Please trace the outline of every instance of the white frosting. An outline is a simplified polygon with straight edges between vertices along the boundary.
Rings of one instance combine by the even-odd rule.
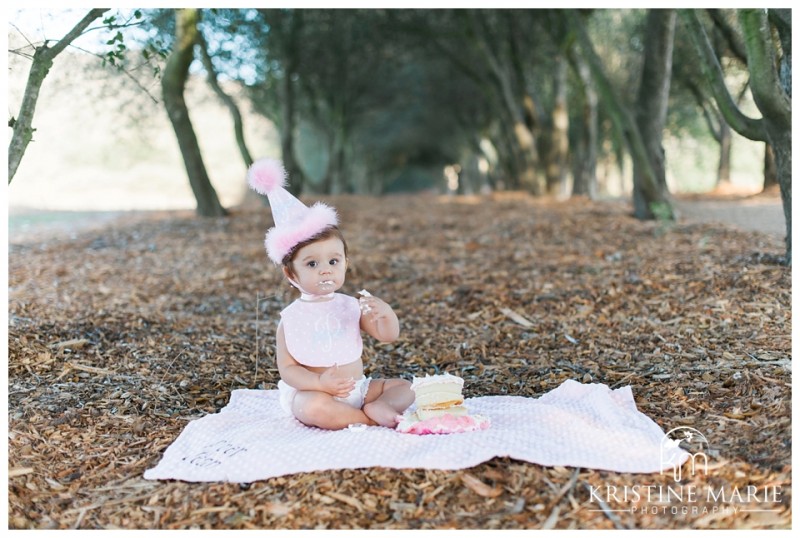
[[[419,387],[436,384],[449,384],[456,383],[462,388],[464,384],[463,378],[446,373],[445,374],[433,375],[433,376],[426,374],[425,378],[414,377],[412,382],[411,389],[414,390]]]

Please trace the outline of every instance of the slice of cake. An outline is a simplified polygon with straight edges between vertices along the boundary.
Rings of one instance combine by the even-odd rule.
[[[445,374],[431,376],[427,375],[423,378],[414,378],[411,387],[415,394],[415,404],[418,409],[442,410],[463,405],[462,391],[464,382],[462,378],[445,373]]]
[[[487,418],[477,415],[469,415],[468,410],[464,405],[464,399],[462,393],[464,382],[460,377],[445,373],[431,376],[427,375],[423,378],[414,378],[411,388],[415,394],[415,403],[401,418],[396,430],[406,433],[420,434],[465,432],[488,428],[489,422]]]

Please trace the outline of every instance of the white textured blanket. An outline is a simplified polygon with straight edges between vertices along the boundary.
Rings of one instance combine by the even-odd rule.
[[[371,427],[361,430],[326,431],[305,426],[280,409],[277,390],[234,390],[229,404],[218,413],[191,422],[168,449],[156,467],[145,472],[145,479],[175,479],[194,482],[221,481],[245,483],[293,473],[376,466],[394,468],[459,469],[470,467],[495,457],[506,457],[547,466],[583,467],[621,472],[650,473],[671,469],[674,463],[683,463],[689,455],[666,438],[661,428],[636,408],[630,387],[613,390],[603,384],[582,384],[571,380],[538,398],[511,396],[490,396],[467,399],[466,404],[471,413],[489,417],[492,425],[486,430],[457,434],[420,436],[400,433],[384,427]]]

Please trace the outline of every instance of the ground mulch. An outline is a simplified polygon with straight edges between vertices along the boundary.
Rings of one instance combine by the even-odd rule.
[[[381,346],[366,339],[367,373],[381,378],[447,372],[464,377],[466,396],[506,394],[537,397],[570,379],[617,388],[630,385],[639,408],[666,431],[682,425],[701,431],[710,443],[706,473],[685,471],[681,486],[728,491],[728,499],[708,502],[706,497],[653,504],[607,493],[629,491],[632,485],[677,488],[671,475],[641,475],[541,466],[500,457],[463,471],[364,469],[291,475],[247,484],[146,481],[142,477],[190,420],[219,411],[236,388],[274,388],[278,380],[271,340],[279,311],[294,295],[267,260],[262,244],[270,212],[257,202],[234,209],[228,218],[208,220],[177,212],[127,219],[65,239],[42,240],[9,246],[9,528],[64,529],[437,528],[516,529],[549,528],[791,528],[791,269],[779,264],[784,247],[778,237],[711,224],[638,222],[624,202],[559,201],[511,195],[448,199],[436,196],[342,197],[328,199],[340,210],[353,264],[344,291],[353,294],[364,287],[392,303],[404,328],[398,342]],[[779,493],[779,498],[763,499],[765,490]],[[604,492],[602,503],[591,492]]]

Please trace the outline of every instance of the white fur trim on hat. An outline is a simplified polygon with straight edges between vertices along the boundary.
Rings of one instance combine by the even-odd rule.
[[[295,221],[288,225],[277,225],[268,231],[265,240],[265,244],[268,256],[276,264],[281,264],[284,257],[297,245],[315,236],[330,227],[338,225],[338,219],[335,209],[321,202],[314,204],[301,219]]]
[[[319,201],[309,208],[285,189],[286,183],[286,172],[281,162],[271,159],[259,159],[248,169],[247,178],[252,189],[268,197],[275,225],[266,234],[265,245],[269,258],[277,265],[281,264],[284,257],[299,244],[312,238],[327,228],[338,225],[338,219],[335,209]]]

